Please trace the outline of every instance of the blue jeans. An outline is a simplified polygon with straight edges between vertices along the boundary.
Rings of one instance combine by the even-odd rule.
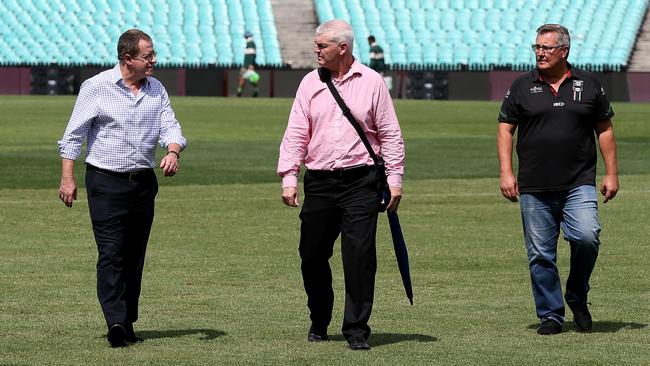
[[[557,243],[560,227],[564,233],[564,237],[570,244],[570,270],[566,285],[565,299],[568,305],[586,304],[590,278],[598,255],[600,226],[597,213],[597,195],[595,187],[590,185],[584,185],[565,191],[521,194],[520,203],[525,243],[527,250],[533,292],[537,315],[541,319],[550,318],[562,324],[564,320],[565,311],[559,274],[556,263],[557,253]]]

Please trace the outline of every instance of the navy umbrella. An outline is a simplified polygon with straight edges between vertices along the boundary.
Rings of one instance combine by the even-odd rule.
[[[413,305],[413,293],[410,275],[408,253],[397,212],[391,212],[387,211],[387,215],[391,232],[395,254],[405,291],[411,305]],[[390,199],[390,192],[387,188],[384,192],[384,198],[387,203]]]

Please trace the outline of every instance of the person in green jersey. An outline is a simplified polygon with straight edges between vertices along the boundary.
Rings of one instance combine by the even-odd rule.
[[[370,47],[369,54],[370,62],[369,67],[379,73],[383,76],[386,66],[384,59],[383,49],[377,44],[374,36],[370,35],[367,39]]]
[[[239,83],[237,91],[237,97],[241,97],[246,81],[250,82],[253,87],[253,97],[257,97],[259,90],[258,91],[259,74],[255,71],[256,49],[255,43],[253,39],[253,34],[249,31],[244,32],[244,37],[246,40],[246,47],[244,51],[244,58],[243,65],[240,71]]]

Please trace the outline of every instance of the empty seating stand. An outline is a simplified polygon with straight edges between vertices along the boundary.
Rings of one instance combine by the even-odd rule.
[[[572,34],[571,63],[593,70],[621,70],[627,66],[649,0],[313,0],[320,23],[334,17],[350,21],[355,31],[354,55],[364,63],[369,63],[366,36],[373,34],[384,50],[386,62],[396,68],[415,70],[489,70],[497,68],[524,70],[534,66],[534,55],[530,49],[537,26],[546,23],[562,23]],[[116,40],[128,28],[139,28],[153,36],[160,66],[204,67],[208,65],[236,67],[242,63],[245,44],[243,34],[246,29],[253,33],[257,47],[257,63],[262,66],[281,67],[283,63],[270,0],[0,0],[0,65],[43,65],[55,63],[65,66],[92,65],[110,66],[116,62]]]
[[[116,63],[116,43],[121,33],[130,28],[139,28],[151,35],[158,55],[158,65],[196,67],[211,65],[230,67],[242,64],[245,44],[243,33],[247,30],[253,33],[257,48],[257,63],[262,66],[279,67],[283,65],[270,0],[15,0],[1,0],[0,5],[0,65],[40,65],[54,63],[73,66],[82,65],[96,65],[109,66]]]
[[[531,69],[534,65],[534,55],[530,47],[534,40],[536,27],[546,23],[560,23],[568,28],[572,37],[570,61],[575,64],[595,71],[610,70],[619,71],[627,65],[648,4],[648,0],[408,0],[314,0],[320,23],[335,17],[349,21],[355,32],[354,55],[364,63],[369,63],[366,37],[372,33],[383,48],[386,60],[393,68],[422,70],[488,70],[499,68],[518,70]]]

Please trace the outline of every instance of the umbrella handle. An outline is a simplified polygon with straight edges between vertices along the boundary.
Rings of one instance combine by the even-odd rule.
[[[381,204],[381,208],[380,212],[382,212],[386,211],[386,207],[390,202],[391,197],[391,193],[389,188],[388,185],[385,185],[382,190],[382,197],[383,199]]]

